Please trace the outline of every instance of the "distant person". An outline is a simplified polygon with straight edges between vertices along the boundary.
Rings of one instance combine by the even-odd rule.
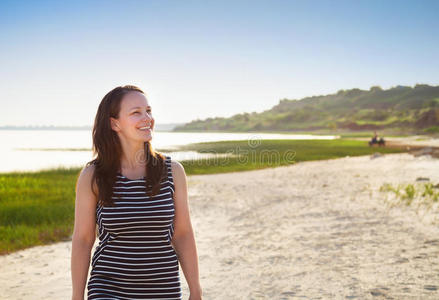
[[[373,146],[374,144],[378,144],[380,146],[385,146],[385,141],[383,137],[378,138],[378,135],[376,131],[374,131],[374,135],[370,141],[369,142],[369,146]]]
[[[378,135],[376,131],[374,131],[374,135],[372,139],[372,142],[375,143],[376,143],[378,139]]]
[[[180,163],[154,150],[151,145],[154,123],[149,102],[142,90],[134,86],[117,87],[104,96],[97,111],[93,129],[93,148],[96,158],[87,163],[79,175],[76,186],[75,221],[72,242],[71,268],[72,282],[72,300],[83,299],[90,263],[91,251],[95,241],[97,224],[100,240],[91,259],[91,271],[87,286],[87,299],[182,299],[182,293],[179,272],[179,260],[190,290],[190,300],[202,300],[202,292],[199,279],[197,250],[189,213],[186,177],[184,169]]]

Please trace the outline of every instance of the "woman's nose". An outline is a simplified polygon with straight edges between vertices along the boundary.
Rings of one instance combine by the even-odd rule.
[[[147,112],[145,112],[144,117],[145,120],[152,120],[153,119],[152,115]]]

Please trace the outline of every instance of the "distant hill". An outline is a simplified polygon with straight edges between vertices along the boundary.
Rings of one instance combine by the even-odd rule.
[[[354,131],[390,129],[401,132],[428,133],[439,132],[439,86],[431,86],[423,84],[419,84],[413,87],[405,86],[398,86],[385,90],[376,85],[367,90],[361,90],[356,88],[348,90],[340,90],[336,94],[308,97],[298,100],[283,99],[275,106],[268,110],[258,113],[244,113],[235,115],[229,118],[208,118],[204,120],[196,120],[175,128],[174,131],[282,131],[290,132],[295,131],[304,131],[333,130],[340,129]]]

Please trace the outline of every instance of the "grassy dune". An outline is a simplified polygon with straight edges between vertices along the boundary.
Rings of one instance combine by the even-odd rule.
[[[80,168],[63,168],[36,172],[17,172],[0,174],[0,255],[36,245],[41,245],[69,239],[72,233],[74,218],[74,206],[76,178],[80,172]],[[404,152],[404,149],[386,148],[369,148],[363,141],[339,140],[312,140],[304,141],[282,140],[234,141],[194,144],[182,147],[182,151],[191,150],[208,153],[229,153],[235,155],[227,158],[216,158],[182,162],[188,175],[195,174],[206,174],[249,170],[286,165],[302,161],[328,159],[347,156],[365,155],[377,152],[383,153]]]

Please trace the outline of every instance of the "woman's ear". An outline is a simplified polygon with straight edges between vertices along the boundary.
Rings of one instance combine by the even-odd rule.
[[[111,117],[110,116],[111,127],[113,130],[117,132],[120,131],[119,125],[118,124],[118,120]]]

